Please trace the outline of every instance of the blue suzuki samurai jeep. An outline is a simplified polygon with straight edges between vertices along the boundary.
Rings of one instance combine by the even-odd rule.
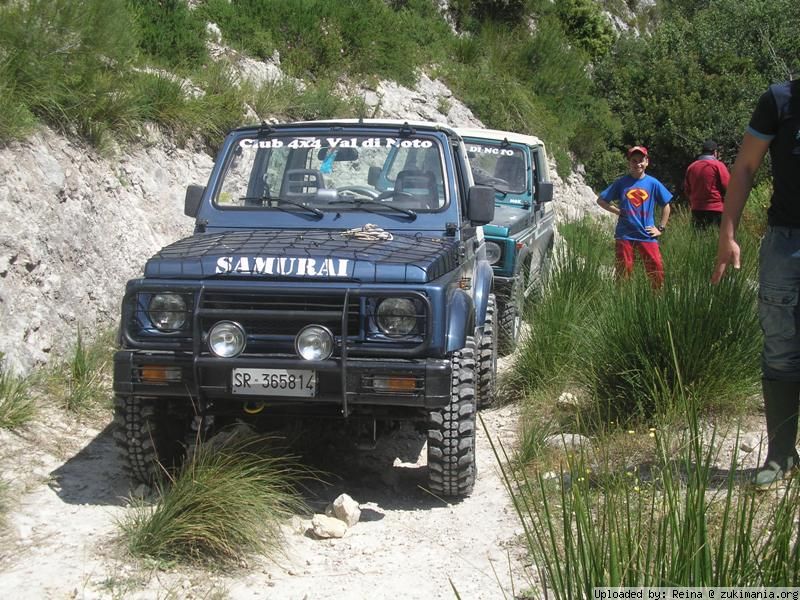
[[[227,135],[206,186],[188,186],[184,212],[195,219],[195,233],[160,250],[145,264],[143,277],[128,282],[122,304],[120,347],[114,358],[116,438],[133,478],[150,483],[163,465],[175,465],[184,455],[186,441],[229,423],[243,421],[259,426],[284,417],[331,417],[361,424],[372,432],[380,421],[411,420],[426,427],[429,487],[436,494],[453,497],[469,495],[475,480],[476,409],[492,398],[496,366],[496,333],[491,264],[487,261],[482,226],[493,219],[495,208],[493,188],[474,185],[463,141],[453,130],[435,123],[409,123],[379,120],[340,120],[240,128]]]
[[[496,212],[492,222],[484,226],[487,248],[487,257],[494,270],[494,291],[496,296],[498,319],[498,349],[501,356],[509,355],[516,346],[527,300],[533,292],[538,290],[549,265],[554,239],[554,212],[552,206],[553,186],[550,181],[546,151],[543,142],[533,136],[488,129],[457,129],[464,139],[475,183],[493,187],[495,191]]]

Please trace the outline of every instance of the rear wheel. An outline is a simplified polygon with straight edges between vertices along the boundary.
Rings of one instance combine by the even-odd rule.
[[[451,359],[452,372],[451,379],[451,395],[449,404],[442,408],[431,411],[429,416],[428,447],[429,486],[431,491],[444,497],[463,497],[472,492],[476,477],[475,445],[476,425],[476,387],[475,374],[474,339],[469,337],[464,348],[454,353]]]
[[[478,353],[478,408],[489,407],[495,400],[497,361],[498,337],[496,303],[494,294],[490,294],[487,304],[485,324]]]
[[[178,407],[173,400],[133,396],[116,396],[115,401],[115,412],[114,421],[116,428],[114,435],[116,443],[121,452],[131,479],[150,485],[160,479],[168,472],[180,464],[186,453],[186,438],[191,430],[192,414],[186,407]]]

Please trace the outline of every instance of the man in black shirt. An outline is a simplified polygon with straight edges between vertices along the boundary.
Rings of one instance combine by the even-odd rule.
[[[800,316],[798,312],[800,293],[800,80],[771,85],[760,98],[752,116],[734,165],[729,187],[725,199],[715,271],[712,276],[712,283],[719,283],[727,266],[740,267],[740,249],[735,239],[735,233],[752,186],[754,176],[768,150],[772,161],[773,193],[768,213],[768,227],[761,245],[759,267],[759,316],[764,338],[762,357],[762,383],[769,445],[765,465],[755,473],[754,484],[759,490],[773,487],[799,467],[800,459],[795,446],[798,426],[798,406],[800,402]]]

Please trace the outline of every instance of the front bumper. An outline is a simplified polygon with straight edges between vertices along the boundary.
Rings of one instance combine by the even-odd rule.
[[[293,357],[252,357],[242,356],[232,359],[203,356],[194,357],[192,352],[132,350],[119,350],[114,357],[114,393],[123,395],[190,398],[202,407],[209,404],[229,404],[238,406],[247,402],[256,402],[268,405],[336,404],[342,406],[345,416],[352,408],[365,405],[427,408],[439,408],[449,404],[451,388],[451,365],[448,359],[346,358],[334,358],[324,361],[307,361]],[[234,368],[273,369],[299,369],[315,371],[317,378],[316,394],[312,397],[296,397],[272,395],[235,395],[232,390],[232,373]],[[397,380],[403,381],[404,389],[387,389],[375,383]]]

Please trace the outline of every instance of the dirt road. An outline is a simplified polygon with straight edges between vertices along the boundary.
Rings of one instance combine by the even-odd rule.
[[[253,556],[238,569],[221,572],[185,568],[163,569],[131,562],[119,543],[117,521],[124,517],[131,488],[121,471],[109,426],[89,427],[52,414],[46,420],[19,434],[0,430],[0,476],[11,484],[12,508],[0,540],[0,597],[20,599],[206,598],[306,600],[327,599],[419,599],[456,598],[454,587],[462,599],[512,598],[529,585],[525,558],[514,538],[522,532],[505,491],[485,433],[481,428],[477,444],[478,478],[473,495],[459,503],[447,504],[425,492],[424,440],[414,430],[403,428],[381,442],[374,451],[337,455],[333,483],[313,493],[308,502],[318,513],[340,493],[347,493],[362,505],[362,519],[341,539],[319,540],[303,535],[299,527],[286,526],[286,556],[275,561]],[[482,411],[483,418],[491,438],[512,445],[518,420],[514,406]]]

